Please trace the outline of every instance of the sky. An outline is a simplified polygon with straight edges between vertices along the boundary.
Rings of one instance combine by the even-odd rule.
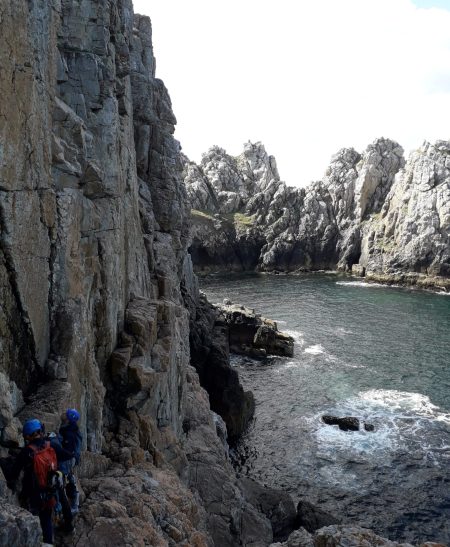
[[[268,153],[275,156],[281,177],[288,185],[303,186],[322,177],[333,154],[343,147],[352,147],[361,152],[378,137],[390,138],[401,144],[406,153],[419,147],[425,140],[450,139],[450,0],[134,0],[134,12],[149,15],[152,21],[156,73],[167,85],[178,122],[175,134],[188,158],[197,162],[212,145],[219,145],[232,155],[240,155],[247,140],[263,142]]]

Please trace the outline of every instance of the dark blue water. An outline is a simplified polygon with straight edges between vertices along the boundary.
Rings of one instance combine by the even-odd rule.
[[[254,391],[257,404],[255,420],[238,449],[245,457],[243,471],[264,483],[290,491],[295,499],[306,498],[346,521],[370,527],[381,534],[397,540],[450,542],[450,296],[367,284],[342,277],[315,274],[308,276],[279,276],[211,277],[201,280],[201,286],[212,302],[221,302],[225,297],[250,307],[278,322],[279,329],[289,332],[296,340],[295,356],[291,359],[276,358],[266,363],[240,358],[233,359],[245,388]],[[351,415],[376,426],[374,432],[342,432],[335,426],[326,426],[321,419],[322,414]]]

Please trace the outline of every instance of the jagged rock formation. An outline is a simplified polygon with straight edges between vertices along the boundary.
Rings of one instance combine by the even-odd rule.
[[[294,352],[294,339],[290,336],[279,331],[276,322],[265,318],[258,314],[254,310],[241,305],[237,305],[225,298],[223,305],[219,306],[220,313],[224,317],[226,325],[228,326],[230,348],[234,353],[250,355],[256,357],[264,357],[268,355],[275,355],[287,357],[292,357]]]
[[[367,224],[363,226],[362,251],[359,264],[370,275],[386,275],[392,272],[425,274],[429,276],[450,276],[450,143],[446,141],[438,141],[433,145],[426,143],[418,150],[412,154],[404,169],[399,174],[391,188],[383,205],[378,214],[373,214]]]
[[[0,457],[20,443],[20,421],[34,415],[44,420],[49,431],[57,427],[61,410],[73,405],[80,409],[85,451],[81,473],[84,502],[73,538],[60,538],[60,544],[137,545],[268,545],[274,537],[269,519],[249,502],[229,462],[223,421],[210,410],[208,397],[190,363],[190,345],[196,336],[189,331],[201,303],[188,252],[189,207],[181,177],[180,146],[173,137],[175,120],[166,88],[156,77],[149,18],[133,15],[131,0],[57,0],[29,2],[0,2],[0,52],[2,101],[0,105]],[[40,533],[37,521],[16,507],[17,501],[5,484],[0,471],[2,545],[38,545]],[[241,410],[251,406],[236,376],[229,375],[236,421]],[[212,347],[212,331],[202,330],[204,348]],[[237,435],[251,415],[251,408],[236,426]]]
[[[217,147],[213,147],[197,166],[185,158],[184,177],[192,207],[193,231],[192,257],[197,271],[237,270],[285,271],[337,269],[384,280],[423,282],[423,276],[433,277],[428,283],[446,285],[439,277],[448,277],[450,245],[450,179],[448,165],[449,143],[440,141],[434,145],[426,144],[405,163],[402,147],[387,139],[378,139],[361,154],[352,149],[342,149],[332,159],[323,179],[305,188],[289,188],[280,180],[273,157],[268,156],[262,144],[246,144],[243,155],[233,158]]]

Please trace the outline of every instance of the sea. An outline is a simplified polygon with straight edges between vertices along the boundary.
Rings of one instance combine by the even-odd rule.
[[[232,354],[231,363],[238,371],[244,388],[254,393],[256,404],[254,420],[234,451],[234,461],[239,471],[269,486],[290,492],[295,501],[308,500],[347,524],[359,524],[393,540],[413,542],[436,541],[450,544],[450,294],[379,285],[335,274],[318,273],[298,275],[207,276],[200,280],[200,287],[212,303],[221,303],[225,298],[248,307],[277,322],[278,328],[295,338],[294,358],[271,357],[261,361]],[[337,426],[324,424],[321,417],[325,415],[354,416],[374,427],[374,431],[341,431]]]

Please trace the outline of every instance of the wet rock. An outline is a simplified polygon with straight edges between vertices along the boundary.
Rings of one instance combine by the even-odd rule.
[[[322,418],[323,422],[329,425],[338,425],[339,428],[344,431],[358,431],[360,427],[360,422],[358,418],[354,417],[339,417],[327,415],[323,415]]]
[[[338,524],[342,521],[340,519],[323,510],[309,502],[304,500],[300,500],[297,506],[297,526],[305,528],[309,532],[314,532],[320,528],[334,524]]]
[[[364,424],[364,429],[369,432],[373,432],[375,429],[374,425],[373,424],[365,423]]]

